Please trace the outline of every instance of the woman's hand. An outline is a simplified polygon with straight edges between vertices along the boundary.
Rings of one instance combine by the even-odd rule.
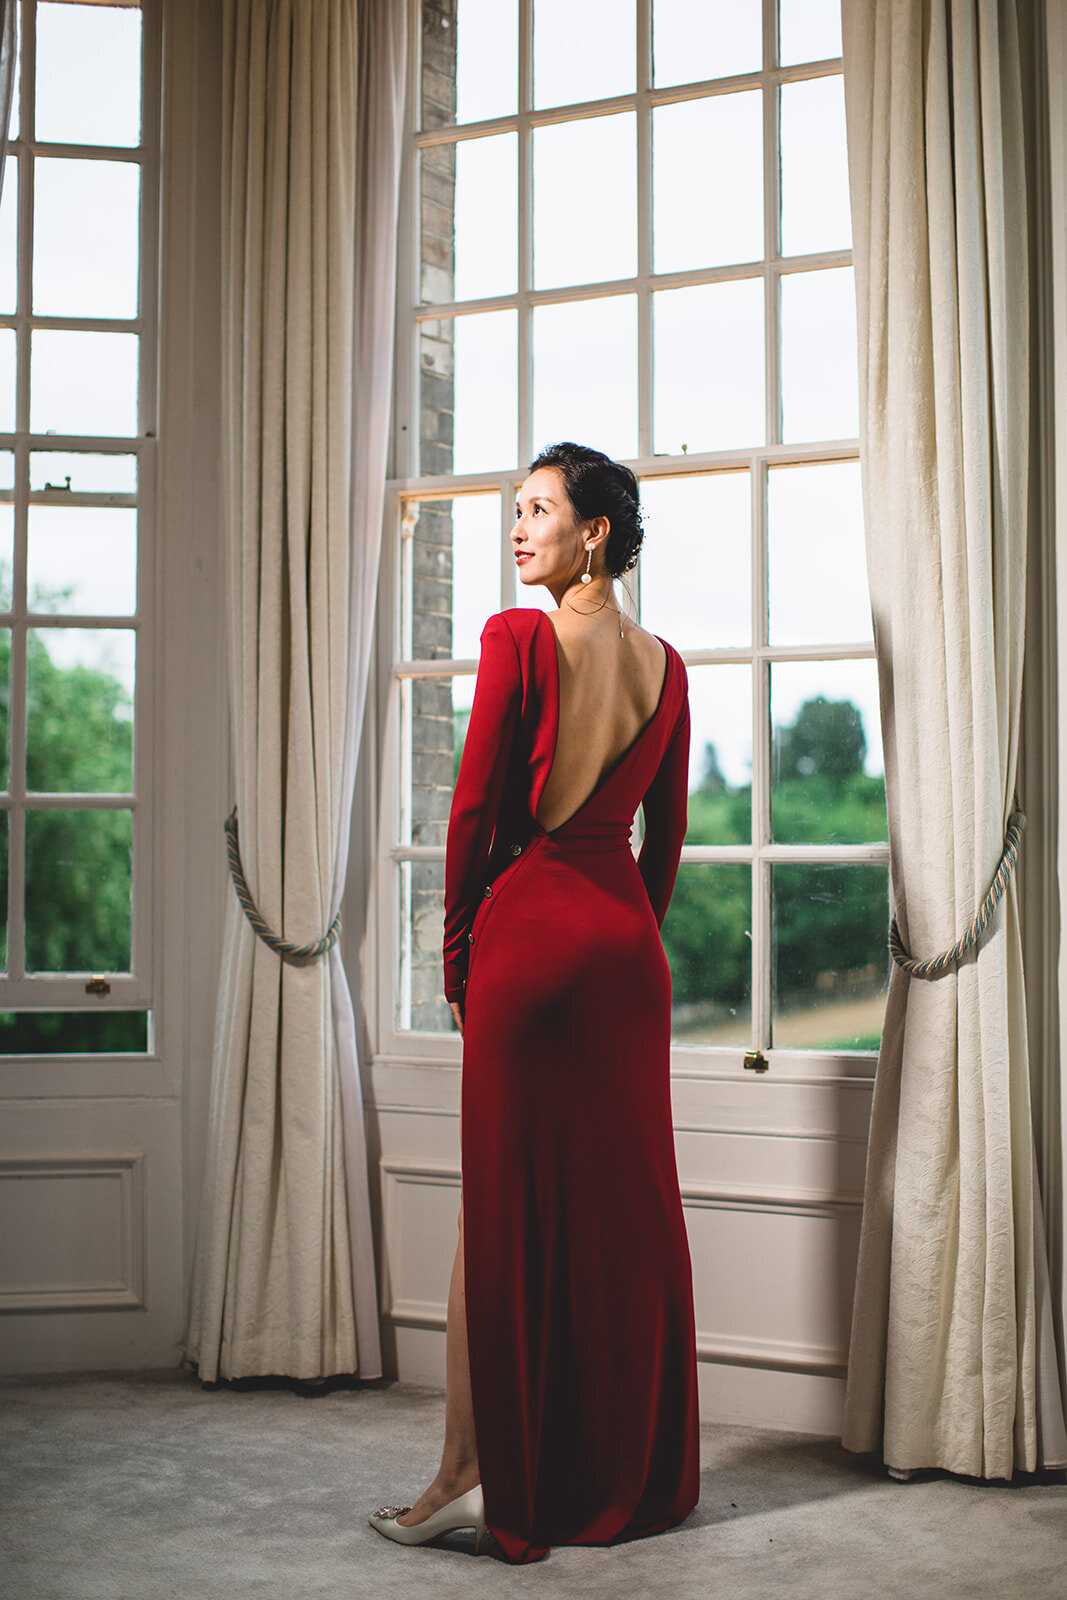
[[[464,1031],[464,1021],[462,1009],[460,1003],[456,1001],[450,1001],[449,1006],[461,1036],[462,1038]]]

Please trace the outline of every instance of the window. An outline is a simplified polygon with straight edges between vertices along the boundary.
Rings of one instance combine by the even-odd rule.
[[[0,1052],[145,1050],[149,1044],[150,960],[151,492],[154,466],[155,74],[141,65],[154,62],[155,11],[135,5],[23,0],[19,7],[19,64],[0,209],[0,546],[3,785],[0,803],[4,865],[4,975],[0,980]]]
[[[578,439],[629,461],[641,480],[647,535],[638,568],[620,583],[623,604],[681,651],[689,673],[693,725],[689,827],[674,898],[662,932],[674,975],[674,1043],[695,1050],[805,1052],[797,1071],[852,1053],[865,1074],[878,1041],[887,972],[887,832],[859,481],[854,304],[838,0],[737,0],[731,7],[700,8],[681,0],[423,0],[419,22],[402,232],[391,581],[396,650],[382,869],[384,1004],[395,1040],[453,1029],[439,986],[446,823],[486,615],[512,605],[553,605],[550,595],[517,585],[508,544],[515,490],[536,450],[558,438]]]

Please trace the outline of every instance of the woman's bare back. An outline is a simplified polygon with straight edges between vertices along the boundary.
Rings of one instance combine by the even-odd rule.
[[[537,823],[549,833],[559,828],[580,809],[649,723],[659,703],[668,669],[664,646],[654,635],[627,620],[620,640],[617,612],[606,607],[602,613],[578,616],[565,610],[545,613],[556,635],[560,690],[559,725],[553,765],[538,804]]]

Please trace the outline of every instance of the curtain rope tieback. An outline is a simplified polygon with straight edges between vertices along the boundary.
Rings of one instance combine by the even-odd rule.
[[[238,835],[237,805],[224,823],[229,868],[239,902],[256,934],[273,950],[283,958],[302,959],[315,958],[324,954],[336,943],[342,924],[342,913],[338,911],[325,936],[310,944],[298,945],[276,934],[259,912],[246,880],[241,860]]]
[[[1002,856],[988,892],[968,930],[950,949],[933,958],[923,961],[911,957],[902,942],[896,917],[890,922],[889,945],[894,961],[914,978],[932,979],[938,977],[951,966],[955,966],[970,949],[976,946],[991,921],[1016,866],[1022,831],[1027,823],[1025,815],[1016,805],[1009,817]]]

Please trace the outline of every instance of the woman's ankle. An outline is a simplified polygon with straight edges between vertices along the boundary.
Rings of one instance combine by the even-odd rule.
[[[437,1475],[437,1483],[441,1488],[460,1492],[480,1481],[477,1458],[468,1458],[461,1462],[442,1463]]]

